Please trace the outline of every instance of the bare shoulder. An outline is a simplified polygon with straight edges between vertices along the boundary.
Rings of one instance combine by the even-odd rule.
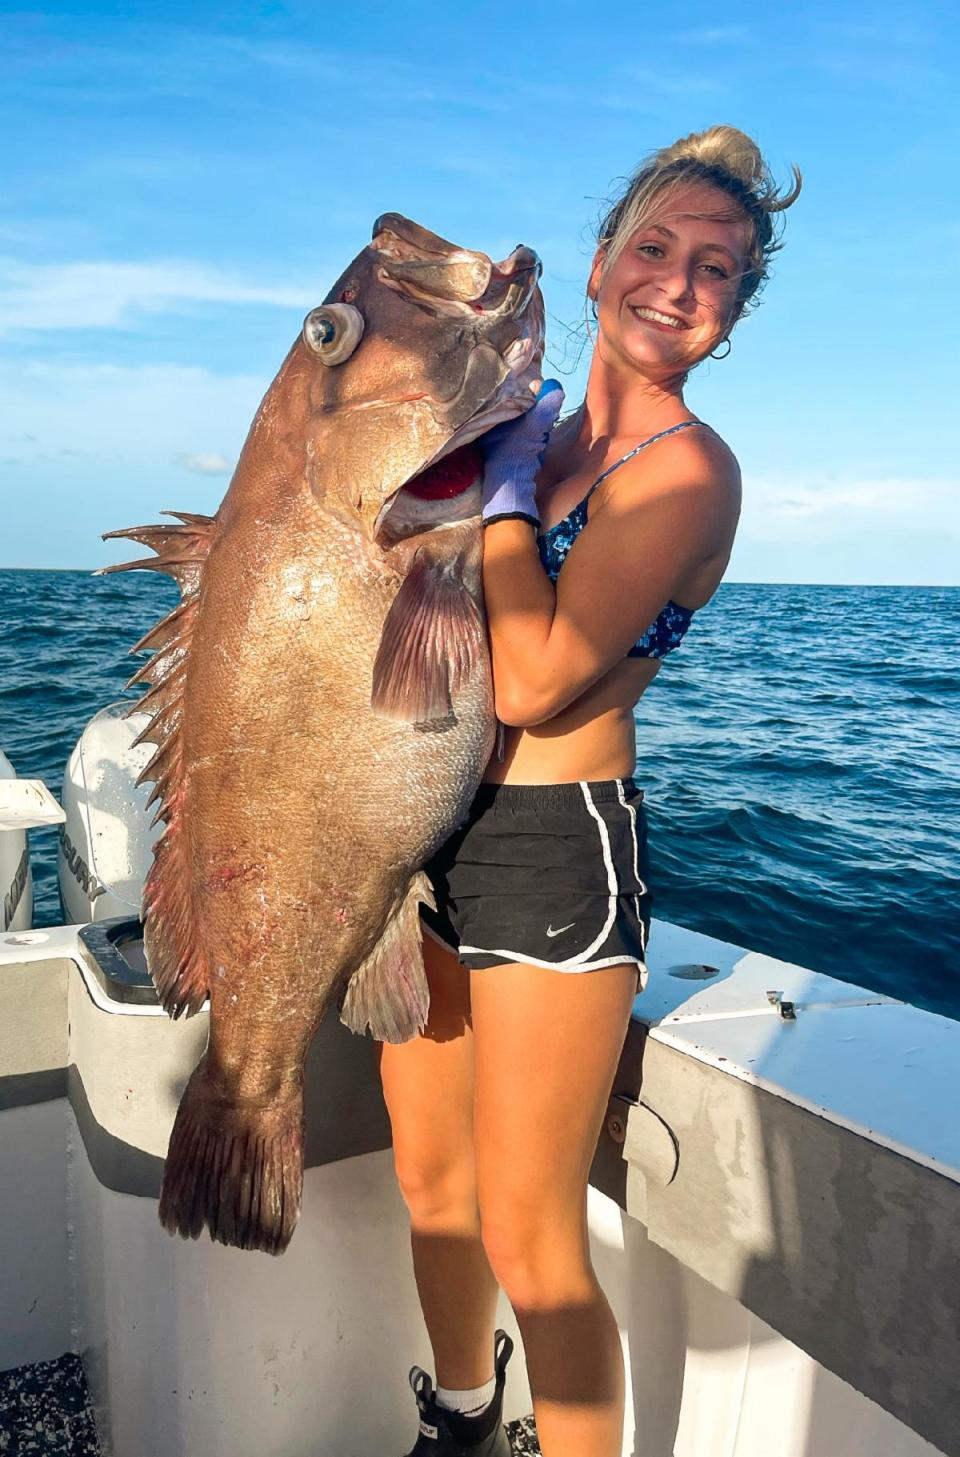
[[[738,460],[729,446],[711,427],[683,432],[681,438],[684,447],[690,451],[690,463],[694,468],[702,467],[717,485],[724,485],[739,496],[741,488],[741,474]]]
[[[732,518],[734,522],[739,514],[742,488],[740,466],[732,450],[711,427],[679,431],[654,442],[615,472],[605,484],[605,504],[617,504],[622,509],[644,504],[648,506],[656,500],[683,500],[687,505],[696,504],[721,518]]]

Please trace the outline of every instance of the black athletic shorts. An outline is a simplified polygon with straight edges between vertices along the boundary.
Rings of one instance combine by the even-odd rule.
[[[539,785],[481,784],[465,822],[424,866],[435,892],[437,911],[421,906],[422,923],[427,932],[472,969],[519,962],[575,973],[633,961],[638,967],[638,991],[644,990],[648,976],[645,958],[651,911],[646,821],[642,790],[629,779]]]

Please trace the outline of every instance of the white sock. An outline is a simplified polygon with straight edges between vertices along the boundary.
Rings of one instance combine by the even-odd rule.
[[[449,1389],[437,1386],[435,1396],[437,1404],[446,1409],[458,1412],[465,1415],[476,1415],[488,1405],[494,1396],[496,1388],[496,1379],[492,1376],[487,1383],[474,1389],[462,1390]]]

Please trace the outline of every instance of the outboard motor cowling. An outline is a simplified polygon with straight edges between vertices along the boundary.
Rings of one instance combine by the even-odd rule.
[[[65,922],[86,923],[126,916],[138,917],[144,881],[152,860],[152,847],[162,834],[162,825],[151,826],[153,811],[145,807],[153,786],[148,782],[138,787],[135,781],[155,751],[150,743],[135,745],[133,741],[148,722],[148,714],[140,712],[125,717],[130,702],[118,702],[105,707],[89,722],[69,758],[65,771],[62,798],[66,818],[62,829],[58,861],[58,875]]]

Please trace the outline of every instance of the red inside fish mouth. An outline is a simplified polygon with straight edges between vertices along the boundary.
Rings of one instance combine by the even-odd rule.
[[[418,499],[427,500],[444,500],[456,498],[468,490],[483,476],[483,453],[475,443],[469,443],[459,447],[433,464],[406,483],[404,489]]]

